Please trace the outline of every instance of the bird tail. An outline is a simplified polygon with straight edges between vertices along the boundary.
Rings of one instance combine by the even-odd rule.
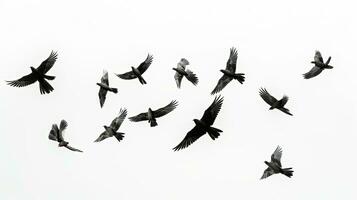
[[[37,81],[39,81],[40,91],[41,94],[49,93],[54,90],[53,88],[45,79],[41,78]]]
[[[288,109],[283,107],[284,108],[279,108],[281,111],[289,115],[293,116],[293,113],[292,115]]]
[[[116,88],[109,88],[109,92],[110,91],[116,94],[118,91],[118,89]]]
[[[292,175],[293,177],[293,172],[295,172],[291,169],[293,168],[283,168],[281,173],[287,176],[287,177],[291,178]]]
[[[150,122],[150,126],[153,127],[154,127],[158,125],[156,121],[156,119],[153,119],[148,122]]]
[[[43,77],[48,80],[54,80],[55,78],[55,76],[44,75]]]
[[[116,132],[114,135],[116,139],[120,142],[124,137],[124,135],[125,133],[120,132]]]
[[[242,85],[245,80],[244,73],[237,73],[239,74],[234,74],[234,79],[238,80]]]
[[[220,136],[220,133],[218,132],[224,132],[221,130],[213,127],[209,127],[208,131],[207,131],[209,136],[210,136],[212,140],[214,140]]]
[[[138,78],[141,84],[147,84],[147,83],[144,79],[143,77],[139,76]]]

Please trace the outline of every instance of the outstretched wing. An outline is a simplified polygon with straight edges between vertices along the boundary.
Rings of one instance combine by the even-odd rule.
[[[304,74],[303,73],[303,77],[306,79],[309,79],[314,77],[320,74],[323,70],[322,68],[315,66],[310,70],[310,71]]]
[[[149,54],[148,55],[145,61],[140,64],[137,69],[138,69],[141,74],[142,74],[148,69],[151,64],[153,60],[153,56]]]
[[[271,156],[271,162],[277,163],[281,168],[281,160],[282,154],[282,150],[280,146],[277,146],[276,150],[274,152]]]
[[[318,63],[322,63],[323,64],[324,63],[323,60],[321,53],[319,51],[315,51],[314,61]]]
[[[100,136],[93,142],[99,142],[109,137],[108,133],[105,131],[104,132],[100,134]]]
[[[236,48],[232,47],[230,50],[230,55],[226,65],[226,70],[228,70],[233,73],[235,73],[236,69],[237,56],[238,56]]]
[[[136,78],[135,74],[131,71],[127,72],[123,74],[116,74],[119,78],[123,79],[128,80]]]
[[[129,117],[129,120],[135,122],[144,121],[148,120],[148,114],[147,112],[145,113],[141,113],[135,116],[131,117]]]
[[[66,148],[72,151],[80,152],[84,152],[80,150],[75,148],[68,145],[66,145]]]
[[[181,87],[181,83],[182,81],[183,75],[179,73],[178,74],[177,70],[174,76],[178,89],[179,88]],[[185,70],[185,66],[186,66],[188,62],[187,60],[183,58],[184,59],[179,60],[181,61],[177,64],[177,69],[184,71]]]
[[[50,132],[48,137],[49,139],[54,141],[58,141],[58,134],[59,130],[57,125],[55,124],[53,124]]]
[[[174,101],[172,101],[167,105],[164,107],[157,110],[153,111],[154,117],[158,118],[163,116],[169,113],[175,109],[177,107],[178,103],[175,99]]]
[[[41,73],[42,74],[46,74],[53,66],[57,59],[57,54],[58,56],[57,52],[51,51],[51,53],[49,57],[44,61],[41,64],[37,69],[37,71]]]
[[[181,87],[181,83],[182,81],[183,75],[179,74],[181,73],[176,72],[174,76],[176,83],[177,87],[180,88]]]
[[[264,172],[261,178],[262,179],[264,179],[274,174],[274,170],[269,167],[268,167]]]
[[[280,100],[279,100],[282,107],[284,107],[286,103],[287,103],[289,99],[288,96],[284,95],[282,99]]]
[[[277,100],[277,99],[273,97],[273,96],[269,94],[267,90],[265,88],[261,88],[259,92],[260,95],[266,103],[270,105],[274,104]]]
[[[127,115],[127,111],[124,107],[124,109],[120,109],[119,116],[115,118],[112,122],[110,126],[114,131],[117,131],[123,122]]]
[[[210,126],[213,125],[214,122],[220,110],[223,103],[223,97],[220,96],[216,96],[213,102],[209,107],[209,108],[205,110],[203,117],[201,119],[205,124]]]
[[[103,74],[101,79],[101,83],[105,85],[109,86],[108,72],[105,70],[103,70]]]
[[[177,146],[173,148],[174,151],[178,151],[187,147],[193,143],[198,139],[205,134],[205,130],[202,129],[197,126],[196,126],[188,132],[184,138]]]
[[[195,74],[191,71],[190,70],[186,70],[187,76],[186,77],[192,84],[197,85],[198,83],[198,79],[196,75],[197,74]]]
[[[106,95],[108,91],[104,88],[100,86],[99,92],[98,94],[100,102],[100,105],[102,108],[104,104],[106,99]],[[105,85],[109,86],[108,72],[104,70],[103,73],[103,75],[101,79],[101,83]]]
[[[63,131],[67,128],[68,124],[65,120],[61,120],[60,125],[60,131]]]
[[[212,92],[211,93],[212,95],[217,93],[221,91],[232,79],[231,77],[224,75],[219,79],[219,80],[216,86]]]
[[[31,73],[27,75],[20,78],[21,79],[10,81],[6,81],[8,85],[15,87],[22,87],[35,83],[37,80],[36,76],[34,75],[36,74]]]

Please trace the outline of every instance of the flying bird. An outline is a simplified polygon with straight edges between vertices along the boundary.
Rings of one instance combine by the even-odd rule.
[[[117,132],[127,115],[127,111],[124,107],[124,109],[120,109],[119,115],[112,121],[109,127],[108,126],[104,126],[105,131],[102,133],[101,134],[94,142],[99,142],[105,139],[114,136],[119,142],[124,138],[124,134],[126,133],[118,132]]]
[[[266,178],[274,174],[278,174],[279,173],[283,174],[288,177],[291,178],[292,175],[293,177],[293,172],[292,168],[282,168],[281,161],[282,154],[282,150],[280,146],[279,145],[271,156],[271,160],[270,162],[264,161],[264,162],[268,167],[264,172],[261,178],[262,179]]]
[[[65,147],[68,149],[72,151],[83,152],[80,150],[75,148],[68,145],[69,144],[68,142],[64,140],[63,135],[64,130],[65,130],[68,125],[66,121],[65,120],[61,120],[60,125],[60,127],[57,126],[57,124],[53,124],[50,132],[48,138],[51,140],[56,141],[60,144],[57,145],[60,147]]]
[[[175,70],[176,72],[174,76],[178,89],[179,88],[181,87],[181,83],[184,76],[185,77],[194,85],[197,85],[198,81],[198,79],[196,75],[191,71],[187,69],[185,71],[186,65],[189,65],[189,62],[184,58],[182,58],[179,63],[178,63],[176,68],[173,68],[174,72]]]
[[[310,62],[314,64],[314,67],[308,72],[302,75],[305,79],[309,79],[314,77],[318,75],[325,69],[330,69],[334,68],[330,65],[329,64],[331,60],[331,57],[329,57],[327,61],[324,63],[323,59],[320,52],[319,51],[315,51],[314,61],[312,61]]]
[[[154,127],[158,125],[156,121],[156,119],[165,115],[169,113],[175,109],[177,107],[178,103],[175,99],[174,101],[172,101],[167,105],[166,106],[159,109],[153,111],[150,107],[148,110],[148,112],[138,114],[138,115],[129,118],[129,120],[135,122],[143,121],[147,121],[149,122],[151,127]]]
[[[151,64],[153,60],[153,56],[149,54],[148,55],[145,61],[143,62],[136,68],[132,66],[130,71],[123,74],[116,74],[119,78],[127,80],[138,78],[141,84],[145,84],[147,83],[142,76],[143,73],[148,69]]]
[[[112,92],[116,94],[118,92],[117,88],[113,88],[109,87],[109,85],[108,72],[104,70],[103,73],[103,75],[101,79],[101,83],[97,83],[98,86],[100,87],[98,95],[99,95],[100,105],[102,108],[106,99],[106,96],[108,91]]]
[[[50,76],[45,74],[53,67],[53,66],[57,59],[57,53],[53,51],[52,51],[49,57],[41,63],[41,65],[37,68],[35,68],[31,66],[31,73],[25,76],[24,76],[17,80],[11,81],[6,81],[10,86],[19,87],[24,87],[32,84],[36,82],[37,81],[39,82],[40,92],[42,94],[47,94],[53,91],[55,89],[45,80],[54,80],[56,76]]]
[[[259,92],[260,95],[265,102],[271,106],[269,109],[269,110],[278,109],[283,112],[287,114],[292,116],[292,115],[288,109],[284,107],[285,105],[288,101],[288,96],[284,95],[283,98],[278,101],[278,100],[268,93],[268,92],[265,88],[261,88]]]
[[[244,73],[235,73],[236,69],[236,64],[238,55],[237,51],[233,46],[230,50],[230,55],[226,65],[226,69],[222,70],[220,70],[223,74],[223,75],[219,80],[216,86],[212,92],[211,93],[212,95],[217,93],[221,91],[230,81],[234,79],[241,83],[242,85],[245,80]]]
[[[184,138],[177,146],[172,149],[176,151],[183,149],[187,147],[193,143],[202,136],[207,133],[212,138],[210,139],[214,140],[220,136],[220,132],[224,132],[223,131],[217,128],[212,127],[213,124],[220,110],[223,103],[223,97],[219,96],[218,97],[216,96],[212,104],[205,111],[202,118],[200,120],[196,119],[193,120],[195,124],[194,128],[189,131]]]

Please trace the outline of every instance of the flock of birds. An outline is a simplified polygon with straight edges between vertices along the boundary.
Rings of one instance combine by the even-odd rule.
[[[223,97],[217,95],[211,105],[205,111],[201,119],[194,119],[195,126],[188,132],[184,138],[173,150],[176,151],[186,148],[207,133],[209,137],[213,140],[217,139],[223,131],[217,128],[213,127],[214,122],[221,109],[223,102]],[[53,66],[57,59],[57,53],[52,51],[49,57],[41,63],[38,68],[31,67],[31,73],[13,81],[7,81],[10,86],[19,87],[24,87],[32,84],[38,81],[41,95],[50,93],[55,89],[47,82],[56,78],[46,74]],[[216,86],[211,93],[213,95],[218,93],[224,89],[232,80],[236,80],[242,84],[245,80],[245,73],[236,73],[236,66],[238,54],[236,48],[231,48],[229,58],[226,64],[226,68],[220,70],[223,74]],[[167,105],[161,108],[154,110],[150,108],[146,111],[135,116],[129,117],[129,120],[133,122],[148,121],[151,127],[158,126],[157,119],[173,111],[178,105],[178,101],[174,100]],[[292,168],[283,168],[281,164],[282,149],[279,145],[271,156],[270,162],[264,162],[268,167],[264,172],[261,179],[280,173],[285,175],[290,178],[293,174]],[[127,110],[123,108],[109,126],[104,126],[104,130],[94,142],[100,142],[106,139],[114,136],[120,142],[124,137],[124,133],[118,131],[121,125],[127,116]],[[122,74],[116,74],[118,77],[125,80],[138,79],[141,84],[147,84],[147,82],[143,77],[143,75],[153,62],[153,56],[149,54],[145,60],[137,67],[131,67],[131,70]],[[183,57],[174,69],[175,73],[174,78],[179,89],[184,77],[194,85],[198,85],[198,78],[192,71],[185,68],[190,62]],[[58,142],[58,147],[65,147],[73,151],[82,152],[82,151],[68,145],[69,143],[63,139],[63,133],[69,124],[63,119],[59,125],[53,124],[48,137],[51,140]],[[288,101],[288,96],[283,96],[279,101],[264,88],[261,88],[259,92],[262,99],[270,106],[269,110],[277,109],[287,114],[293,116],[285,106]],[[324,70],[333,68],[330,64],[331,58],[330,56],[325,63],[320,52],[316,50],[314,60],[310,63],[314,64],[313,68],[308,72],[302,75],[306,80],[317,76]],[[117,93],[118,89],[109,86],[108,72],[104,71],[101,82],[96,84],[99,86],[99,98],[100,106],[103,107],[108,92]]]

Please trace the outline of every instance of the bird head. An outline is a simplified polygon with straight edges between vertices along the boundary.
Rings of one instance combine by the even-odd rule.
[[[30,67],[31,71],[35,71],[35,68],[32,66]]]
[[[199,122],[199,120],[197,119],[195,119],[193,120],[195,124],[198,124]]]
[[[181,64],[185,66],[185,65],[189,65],[189,61],[187,59],[183,58],[180,60],[180,62]]]

